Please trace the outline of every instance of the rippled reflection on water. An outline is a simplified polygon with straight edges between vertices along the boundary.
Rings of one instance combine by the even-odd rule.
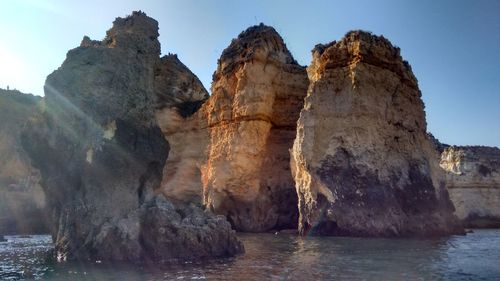
[[[50,270],[49,266],[45,263],[48,252],[52,249],[51,239],[50,236],[44,235],[35,235],[30,237],[14,236],[6,236],[7,242],[0,242],[0,280],[18,280],[22,278],[39,279],[47,272]]]
[[[245,234],[239,235],[245,244],[247,254],[235,258],[218,260],[207,263],[185,263],[180,265],[156,267],[142,267],[119,264],[96,264],[90,265],[68,264],[56,264],[44,262],[44,253],[50,249],[50,236],[34,236],[30,238],[8,237],[9,243],[0,243],[0,279],[16,280],[23,276],[46,280],[195,280],[203,279],[214,280],[500,280],[500,230],[478,230],[474,233],[464,236],[454,236],[446,239],[430,240],[406,239],[373,239],[330,237],[313,237],[301,238],[289,235],[255,234]]]

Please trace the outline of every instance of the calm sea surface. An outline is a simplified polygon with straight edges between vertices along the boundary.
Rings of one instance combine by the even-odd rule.
[[[45,261],[45,253],[52,248],[50,236],[33,236],[26,238],[15,236],[7,236],[8,242],[0,243],[0,280],[36,279],[41,280],[114,280],[118,281],[137,280],[317,280],[500,280],[500,230],[477,230],[466,236],[454,236],[444,239],[425,240],[411,239],[377,239],[326,237],[311,237],[301,238],[290,235],[256,234],[245,234],[240,236],[246,247],[246,254],[235,258],[218,260],[207,263],[184,263],[180,265],[156,267],[143,267],[119,264],[96,263],[91,265],[67,264],[58,264]]]

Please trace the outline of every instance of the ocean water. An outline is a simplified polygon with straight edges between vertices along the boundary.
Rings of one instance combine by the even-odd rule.
[[[108,264],[104,263],[84,264],[59,264],[46,261],[46,253],[52,248],[50,236],[33,236],[29,237],[7,236],[8,242],[0,243],[0,280],[36,279],[41,280],[114,280],[118,281],[139,280],[325,280],[500,280],[500,229],[498,230],[477,230],[465,236],[454,236],[438,239],[386,239],[327,237],[308,237],[302,238],[291,235],[255,234],[240,234],[246,248],[246,254],[234,258],[222,259],[201,263],[186,262],[178,265],[160,266],[136,266],[128,264]]]

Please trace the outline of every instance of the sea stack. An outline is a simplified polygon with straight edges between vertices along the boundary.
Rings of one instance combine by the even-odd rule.
[[[297,64],[279,34],[271,27],[261,24],[249,28],[240,34],[223,52],[213,78],[212,95],[202,108],[206,112],[209,131],[208,153],[206,162],[202,167],[202,180],[204,188],[204,205],[218,213],[225,215],[237,231],[260,232],[274,229],[295,228],[298,216],[295,186],[290,170],[289,163],[290,159],[289,152],[294,140],[296,123],[307,89],[308,82],[305,68]]]
[[[424,108],[417,82],[408,63],[401,58],[399,49],[395,47],[385,38],[361,31],[348,32],[341,41],[317,46],[312,51],[313,60],[307,70],[310,82],[304,106],[297,125],[297,134],[291,154],[293,171],[298,195],[300,216],[299,229],[302,234],[365,236],[421,236],[443,235],[462,232],[444,184],[444,177],[438,165],[439,157],[427,136]]]
[[[456,214],[466,227],[481,228],[487,228],[500,227],[500,149],[496,147],[476,146],[449,146],[444,149],[441,155],[441,160],[440,164],[446,173],[446,183],[450,197],[456,209]]]
[[[243,248],[225,218],[203,211],[193,204],[174,204],[161,194],[162,173],[169,151],[169,145],[156,119],[156,113],[167,107],[185,110],[186,104],[195,104],[206,98],[206,93],[196,77],[174,57],[160,58],[160,47],[157,21],[138,11],[125,18],[117,18],[103,41],[94,41],[85,36],[80,47],[69,51],[63,65],[46,78],[44,107],[40,115],[29,123],[23,137],[23,146],[41,173],[42,184],[56,223],[52,232],[59,260],[91,260],[163,261],[173,259],[192,259],[231,256],[242,252]]]

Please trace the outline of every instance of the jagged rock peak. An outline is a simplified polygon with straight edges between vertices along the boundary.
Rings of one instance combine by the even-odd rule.
[[[232,40],[230,45],[224,50],[218,62],[218,68],[216,74],[226,74],[230,72],[238,66],[248,61],[254,60],[271,61],[269,62],[276,61],[280,63],[291,64],[297,65],[297,63],[288,49],[282,38],[274,28],[261,23],[261,24],[250,27],[238,35],[238,37]]]
[[[413,75],[411,67],[407,61],[403,60],[400,53],[400,48],[396,47],[387,39],[383,36],[378,36],[366,31],[358,30],[348,32],[340,41],[333,41],[327,44],[319,44],[314,47],[312,51],[313,61],[310,67],[311,69],[322,68],[326,69],[331,68],[343,67],[362,62],[383,68],[393,72],[400,76],[404,83],[414,88],[418,88],[417,78]]]
[[[157,103],[157,108],[162,108],[167,105],[175,104],[178,109],[180,114],[184,117],[189,116],[194,113],[209,96],[208,92],[196,75],[192,73],[190,69],[180,61],[177,55],[168,53],[168,55],[161,57],[160,64],[155,71],[155,89],[158,100]]]
[[[132,48],[137,49],[138,53],[159,55],[161,51],[158,39],[158,23],[155,19],[148,17],[143,11],[134,11],[132,14],[124,18],[117,17],[113,23],[113,27],[106,32],[106,37],[102,42],[91,39],[85,35],[81,43],[81,47],[104,47],[113,48],[117,47],[122,48]]]

